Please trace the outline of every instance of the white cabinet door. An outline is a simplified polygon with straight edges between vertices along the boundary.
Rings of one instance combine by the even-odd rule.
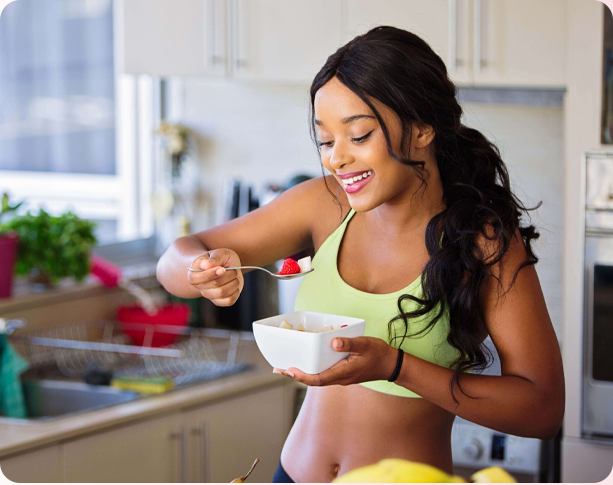
[[[566,2],[558,0],[473,0],[473,46],[474,80],[476,85],[547,87],[563,87],[566,82]]]
[[[169,416],[140,422],[63,443],[64,471],[64,481],[73,483],[80,482],[96,482],[100,483],[119,482],[133,483],[152,482],[176,482],[185,481],[185,470],[184,462],[186,442],[182,433],[180,414],[169,415]]]
[[[270,483],[278,465],[282,448],[289,429],[288,425],[292,407],[285,385],[270,388],[197,408],[184,413],[185,432],[189,435],[187,460],[188,482],[201,482],[226,483],[245,474],[257,457],[260,461],[248,481],[254,483]]]
[[[64,481],[61,471],[61,450],[60,445],[56,445],[6,458],[1,459],[0,464],[1,470],[5,477],[14,482],[23,483],[60,483]]]
[[[417,35],[426,41],[445,63],[452,80],[461,84],[468,84],[471,80],[471,74],[469,54],[470,37],[469,32],[469,0],[343,0],[343,9],[345,13],[342,39],[344,43],[376,26],[389,25],[407,30]],[[455,53],[455,62],[452,58]]]
[[[225,73],[228,61],[226,39],[226,0],[120,0],[117,6],[118,11],[117,34],[119,44],[120,71],[129,74],[147,74],[163,76],[176,76],[189,77]]]
[[[234,76],[239,78],[285,82],[310,82],[325,63],[326,59],[340,46],[341,32],[341,0],[231,0],[231,39]]]

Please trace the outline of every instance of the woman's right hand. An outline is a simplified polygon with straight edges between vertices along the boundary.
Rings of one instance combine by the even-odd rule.
[[[188,271],[187,279],[190,284],[199,291],[202,296],[212,302],[217,306],[223,307],[233,305],[237,300],[243,288],[244,284],[243,276],[241,270],[234,270],[226,271],[225,268],[241,266],[240,260],[236,252],[224,248],[209,251],[198,257],[192,263],[191,268],[205,270],[202,272],[196,272]]]

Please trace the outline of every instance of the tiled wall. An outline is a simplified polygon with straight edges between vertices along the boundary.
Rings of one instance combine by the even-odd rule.
[[[231,177],[239,177],[259,190],[270,182],[284,183],[297,172],[320,176],[321,172],[315,149],[310,139],[308,123],[308,86],[279,86],[220,81],[187,80],[184,85],[183,104],[183,121],[200,132],[201,184],[208,196],[198,219],[194,221],[194,230],[200,230],[218,222],[223,183]],[[537,269],[554,326],[560,336],[562,320],[562,279],[561,256],[563,209],[563,111],[562,106],[540,106],[464,103],[465,123],[480,130],[498,145],[508,166],[517,195],[528,205],[544,204],[531,217],[542,233],[536,247],[540,259]]]

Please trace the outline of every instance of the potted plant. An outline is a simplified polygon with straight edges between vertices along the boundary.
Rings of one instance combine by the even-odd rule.
[[[96,241],[93,231],[96,226],[94,222],[81,219],[71,212],[64,213],[58,217],[52,216],[41,208],[37,216],[29,213],[14,217],[6,226],[17,233],[19,241],[16,269],[16,275],[27,275],[31,283],[45,287],[50,287],[56,284],[62,278],[73,277],[78,281],[84,280],[90,269],[90,252]]]
[[[13,274],[15,265],[18,241],[18,236],[14,231],[10,231],[5,225],[4,221],[9,214],[13,213],[21,206],[23,202],[13,206],[9,205],[9,199],[8,194],[4,193],[2,197],[0,208],[0,298],[10,297],[12,293]]]

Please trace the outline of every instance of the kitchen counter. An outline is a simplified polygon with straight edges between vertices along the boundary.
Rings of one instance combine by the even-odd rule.
[[[294,381],[272,373],[272,368],[261,355],[254,342],[252,350],[245,359],[245,363],[256,364],[256,368],[236,374],[174,390],[164,394],[140,398],[134,401],[90,412],[83,413],[43,423],[23,424],[0,424],[0,458],[35,448],[135,421],[165,414],[244,393],[271,386],[295,385]]]

